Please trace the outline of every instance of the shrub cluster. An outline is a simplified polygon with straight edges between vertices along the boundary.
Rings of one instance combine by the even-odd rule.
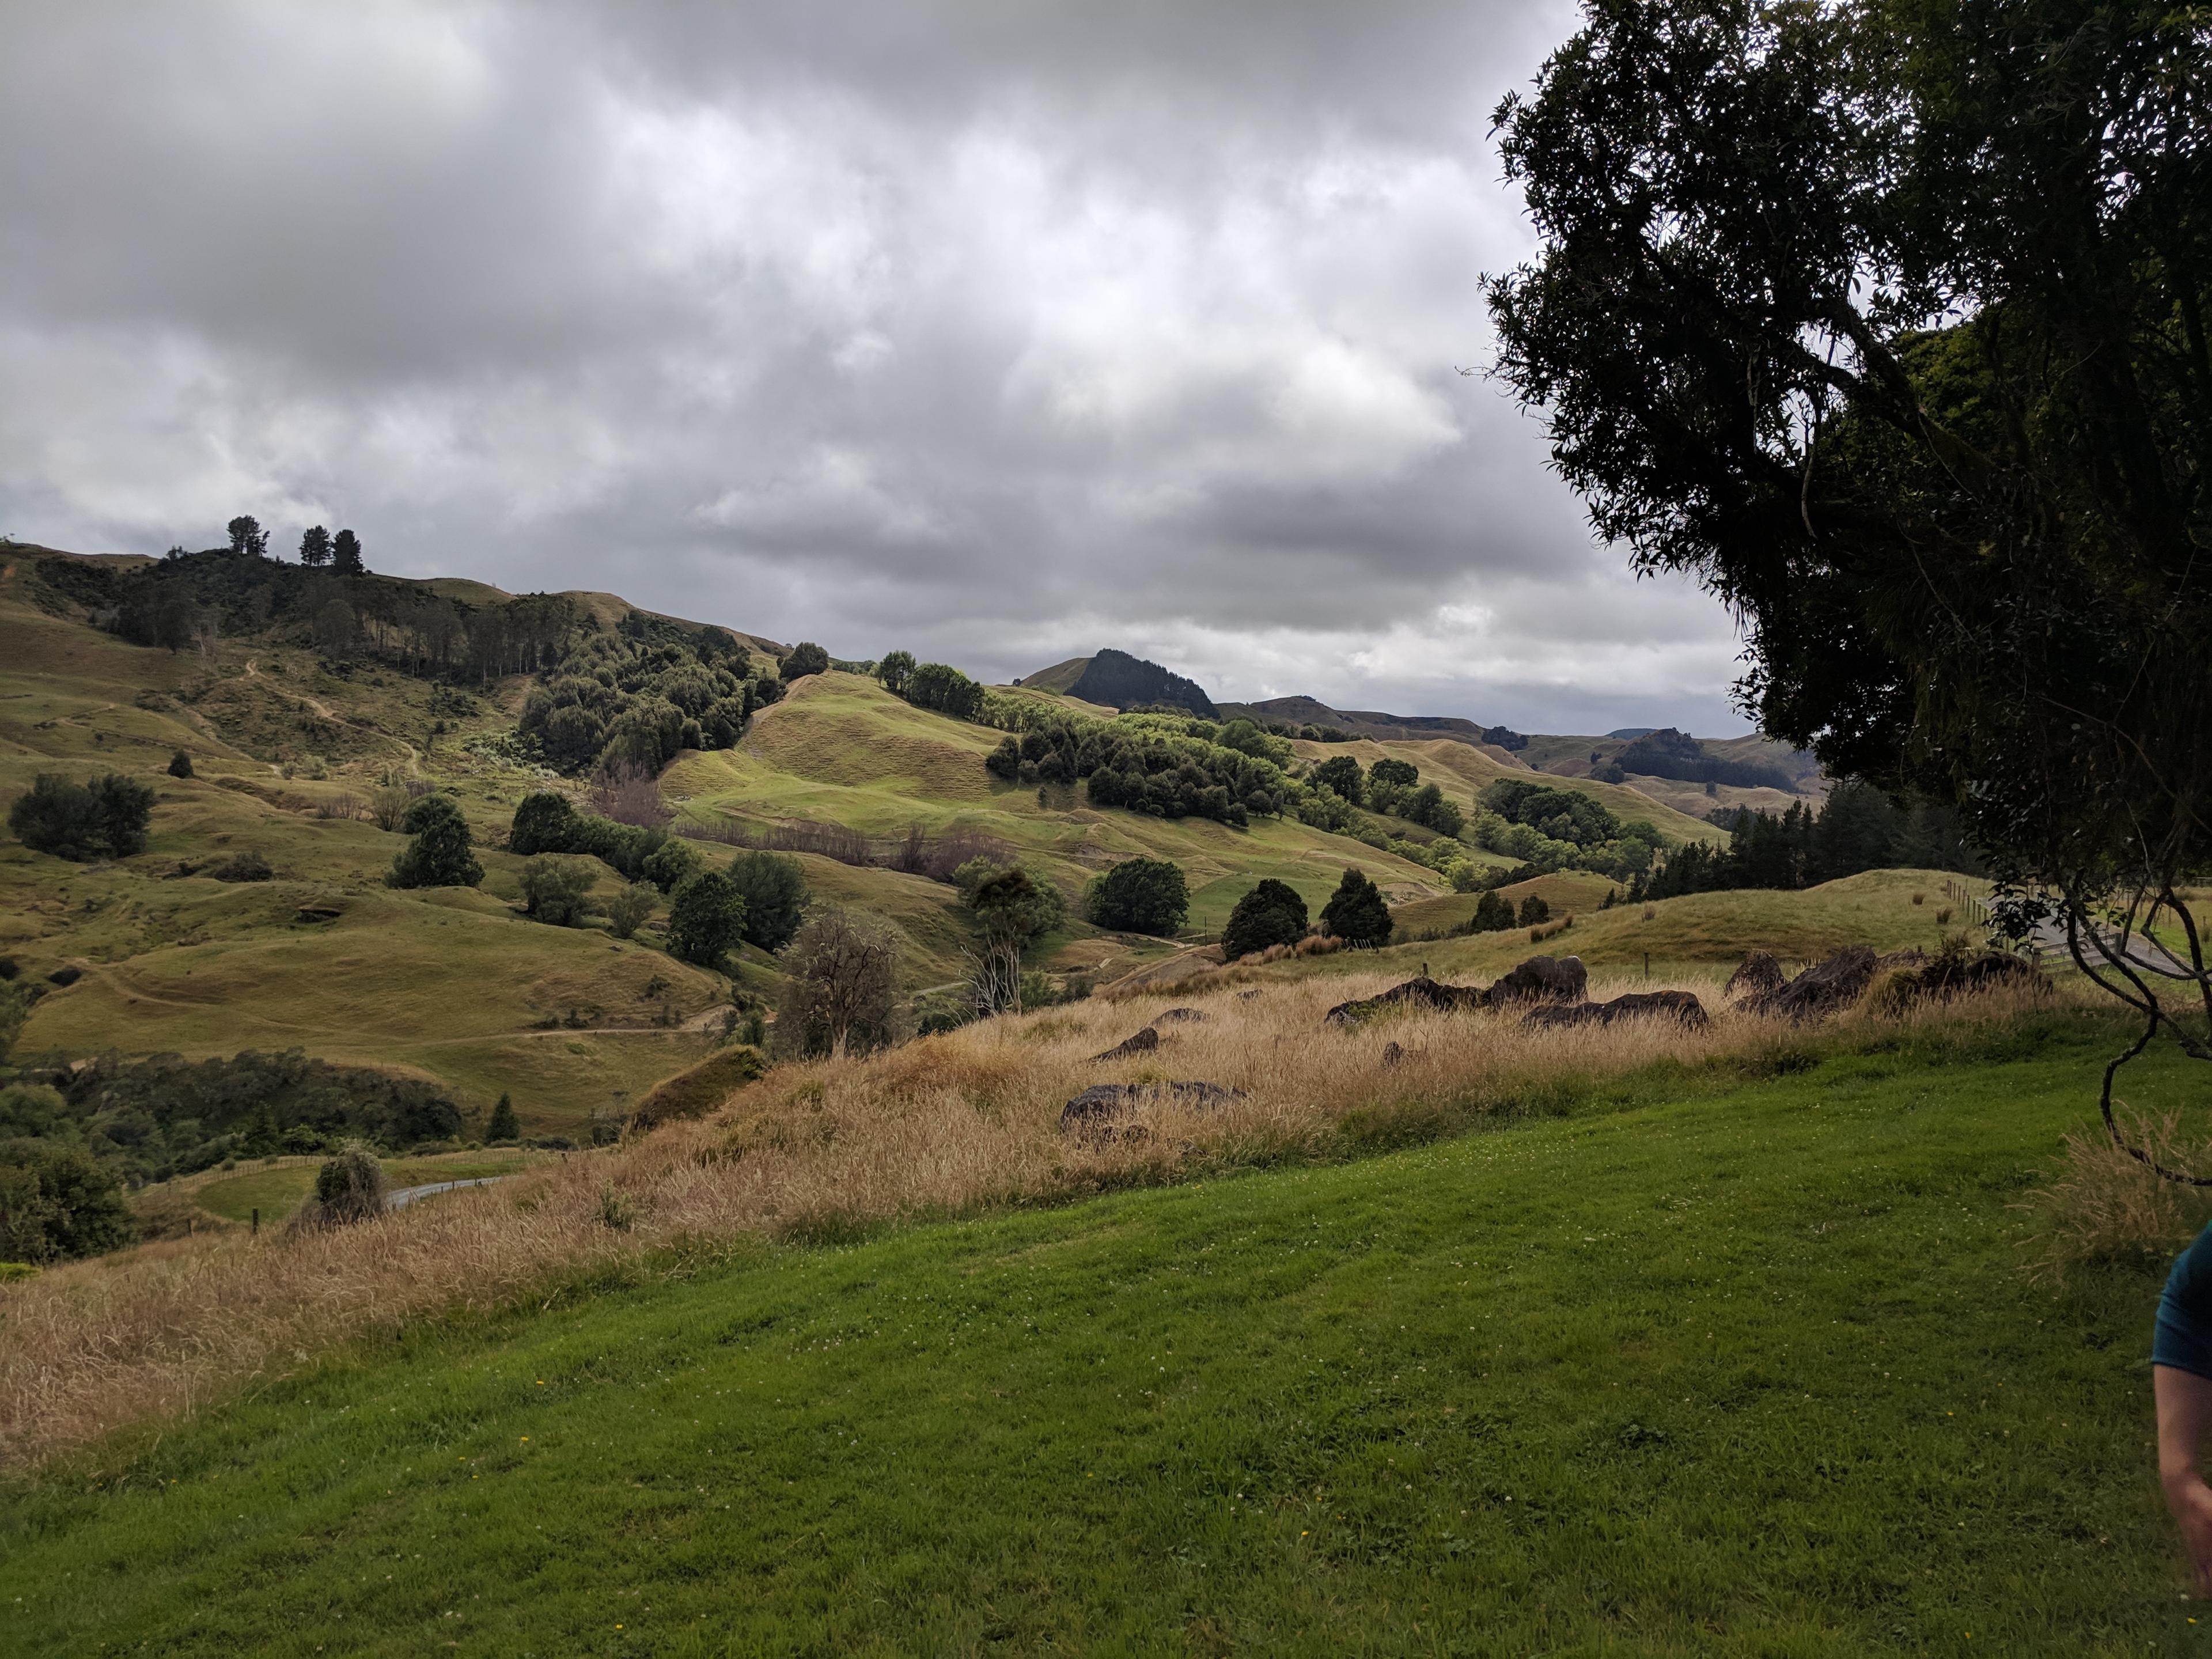
[[[693,847],[659,827],[624,824],[594,814],[579,812],[566,796],[543,790],[526,796],[518,805],[509,829],[508,851],[526,858],[542,854],[577,854],[596,857],[632,882],[646,881],[666,894],[701,867],[700,855]]]
[[[1669,844],[1655,826],[1643,819],[1623,821],[1591,796],[1522,778],[1497,780],[1484,791],[1470,832],[1480,845],[1523,861],[1536,873],[1577,867],[1627,880],[1650,868],[1655,856]]]
[[[1022,784],[1087,781],[1089,799],[1095,806],[1123,808],[1166,818],[1204,817],[1244,828],[1254,816],[1278,814],[1291,790],[1290,781],[1272,760],[1188,734],[1191,722],[1177,717],[1129,716],[1111,721],[1079,720],[1048,712],[1047,717],[1018,736],[1010,733],[984,763],[994,776]]]
[[[530,694],[520,720],[520,731],[536,738],[550,764],[574,773],[592,766],[629,765],[656,774],[684,749],[725,749],[736,742],[752,711],[782,696],[783,681],[772,674],[753,674],[749,653],[732,635],[714,628],[696,635],[633,614],[616,632],[580,637]]]
[[[107,773],[83,785],[56,774],[38,774],[32,788],[13,803],[9,812],[9,830],[31,849],[80,862],[99,857],[128,857],[144,850],[155,796],[152,787],[122,774]]]
[[[1182,927],[1188,913],[1188,890],[1183,871],[1173,862],[1139,857],[1119,863],[1089,883],[1085,894],[1085,915],[1095,926],[1162,937],[1171,937]]]
[[[809,899],[802,865],[789,855],[758,850],[739,852],[726,872],[708,872],[696,846],[658,826],[634,826],[577,810],[566,796],[542,790],[520,802],[510,828],[508,850],[535,861],[545,854],[585,854],[599,859],[635,884],[608,903],[607,911],[617,936],[629,937],[653,908],[645,884],[672,896],[669,948],[680,957],[712,967],[741,939],[769,951],[781,951],[799,931]]]
[[[137,1182],[191,1173],[229,1158],[319,1152],[357,1137],[392,1150],[461,1136],[465,1125],[457,1106],[439,1085],[372,1070],[335,1066],[294,1050],[277,1054],[246,1051],[232,1058],[189,1062],[172,1054],[127,1063],[110,1055],[46,1079],[0,1087],[0,1141],[28,1139],[81,1148],[111,1175]]]

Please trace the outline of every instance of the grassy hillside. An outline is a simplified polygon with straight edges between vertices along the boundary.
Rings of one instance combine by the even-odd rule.
[[[1085,656],[1069,659],[1021,677],[1018,684],[1024,689],[1060,693],[1070,692],[1090,665],[1091,657]]]
[[[266,638],[219,641],[206,654],[137,647],[94,629],[35,572],[45,554],[9,549],[0,562],[0,794],[12,798],[40,771],[126,770],[157,788],[152,845],[137,859],[81,869],[0,841],[0,947],[37,976],[74,967],[82,977],[41,1001],[22,1038],[26,1052],[216,1054],[247,1047],[287,1048],[441,1080],[471,1114],[509,1091],[530,1133],[570,1133],[706,1053],[730,986],[666,957],[648,932],[624,944],[596,929],[550,929],[519,916],[518,861],[498,850],[516,801],[550,777],[504,761],[482,741],[510,731],[529,682],[520,677],[459,695],[368,662],[336,668],[311,650]],[[662,779],[679,824],[818,819],[878,836],[971,831],[999,838],[1073,895],[1098,871],[1139,854],[1176,860],[1190,881],[1194,933],[1217,933],[1237,900],[1262,878],[1289,883],[1316,913],[1349,865],[1371,875],[1417,930],[1447,926],[1470,908],[1423,866],[1293,822],[1263,820],[1249,830],[1088,807],[1078,790],[1001,784],[981,766],[999,733],[910,707],[861,676],[835,672],[803,679],[731,750],[684,755]],[[809,857],[808,882],[823,898],[884,916],[900,932],[902,991],[909,995],[960,979],[974,928],[946,885]],[[357,815],[382,779],[412,776],[451,791],[474,829],[487,873],[481,891],[395,893],[381,879],[402,842]],[[1410,759],[1463,806],[1515,765],[1462,742],[1349,744],[1364,765],[1389,753]],[[1108,979],[1161,957],[1172,947],[1072,922],[1040,954],[1048,967]],[[1620,814],[1650,817],[1671,836],[1719,839],[1722,832],[1622,787],[1574,782]],[[209,875],[211,860],[249,851],[270,861],[275,880],[229,885]],[[753,951],[738,971],[744,993],[774,994],[774,963]],[[1738,943],[1717,925],[1706,937],[1659,947],[1726,955]],[[460,599],[497,597],[497,590],[453,578],[427,586]],[[623,614],[614,595],[569,596],[602,621]],[[170,754],[190,753],[195,777],[167,777]],[[1346,747],[1300,744],[1307,760]]]
[[[123,1439],[7,1489],[0,1508],[0,1628],[25,1653],[155,1648],[169,1654],[1025,1651],[1759,1654],[2191,1652],[2200,1644],[2155,1492],[2142,1354],[2156,1280],[2123,1274],[2062,1299],[2022,1277],[2021,1198],[2090,1091],[2100,1049],[2062,1020],[2001,1029],[1961,1048],[1907,1042],[1731,1084],[1662,1068],[1560,1097],[1568,1116],[1337,1167],[1279,1170],[814,1248],[755,1246],[599,1270],[505,1311],[420,1322],[295,1370],[194,1423]]]
[[[1554,923],[1571,908],[1572,925],[1534,945],[1525,928],[1400,945],[1351,957],[1319,957],[1242,972],[1276,975],[1407,969],[1425,960],[1437,976],[1487,981],[1539,949],[1558,955],[1577,955],[1595,971],[1643,970],[1647,957],[1654,975],[1662,977],[1705,967],[1733,968],[1749,950],[1765,950],[1792,967],[1819,960],[1849,945],[1867,944],[1883,952],[1914,946],[1933,951],[1946,936],[1970,931],[1944,896],[1944,882],[1961,879],[1940,871],[1872,871],[1797,891],[1743,890],[1701,894],[1601,910],[1590,907],[1590,893],[1601,901],[1607,883],[1574,873],[1536,879],[1502,890],[1516,900],[1525,892],[1542,893],[1553,908]],[[1474,896],[1457,895],[1394,909],[1394,919],[1405,933],[1442,930],[1473,914]]]
[[[1191,926],[1200,932],[1218,929],[1237,898],[1264,877],[1283,880],[1299,890],[1316,910],[1349,866],[1362,868],[1395,896],[1425,896],[1442,890],[1435,872],[1359,843],[1287,821],[1263,820],[1247,831],[1199,818],[1174,821],[1085,805],[1073,788],[1051,789],[1041,805],[1037,788],[1000,782],[985,772],[981,762],[1000,739],[998,732],[914,708],[860,676],[833,672],[800,680],[784,701],[762,712],[736,750],[687,756],[669,769],[663,791],[695,820],[722,814],[763,823],[781,816],[839,823],[878,836],[901,834],[916,823],[933,835],[963,830],[999,836],[1073,892],[1096,873],[1132,856],[1164,857],[1183,866],[1194,895]]]
[[[1420,769],[1422,781],[1435,781],[1447,796],[1469,809],[1483,789],[1503,776],[1528,776],[1528,769],[1497,758],[1482,748],[1445,738],[1434,738],[1416,742],[1376,742],[1366,738],[1346,744],[1323,744],[1298,740],[1292,747],[1302,760],[1320,761],[1336,754],[1352,754],[1364,769],[1386,756],[1411,762]],[[1726,843],[1728,835],[1700,817],[1675,811],[1633,789],[1584,778],[1546,780],[1547,783],[1588,795],[1624,820],[1640,818],[1651,823],[1672,840]]]
[[[336,680],[307,652],[226,642],[213,660],[131,646],[38,607],[19,558],[0,571],[0,791],[11,799],[42,771],[125,770],[156,787],[149,848],[137,858],[82,868],[0,839],[0,948],[33,976],[74,966],[83,976],[39,1002],[18,1051],[228,1054],[249,1047],[288,1048],[444,1081],[466,1110],[481,1112],[507,1091],[532,1133],[568,1131],[703,1054],[710,1038],[684,1029],[723,1000],[722,982],[641,942],[617,943],[600,931],[546,928],[516,915],[518,860],[487,848],[483,890],[396,893],[381,878],[404,840],[356,818],[317,816],[365,797],[384,770],[416,763],[453,789],[483,846],[499,836],[531,776],[462,750],[468,732],[507,725],[495,701],[434,737],[428,685],[376,670]],[[228,884],[204,873],[211,860],[246,851],[267,859],[274,880]],[[284,776],[278,752],[321,758],[327,777]],[[178,781],[165,771],[175,749],[191,755],[197,776]],[[301,921],[302,906],[337,912],[334,921]],[[543,1029],[574,1018],[585,1029]]]

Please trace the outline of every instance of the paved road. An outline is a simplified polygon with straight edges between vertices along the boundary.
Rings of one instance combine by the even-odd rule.
[[[2178,949],[2172,957],[2137,935],[2131,936],[2124,952],[2115,951],[2137,969],[2167,979],[2186,980],[2191,977],[2185,970],[2186,957]],[[2038,927],[2033,939],[2040,949],[2047,950],[2062,963],[2070,961],[2064,923],[2055,920]],[[2084,954],[2093,964],[2101,967],[2108,966],[2085,937]],[[2112,935],[2106,934],[2107,941],[2117,942]]]
[[[395,1190],[386,1194],[386,1206],[388,1210],[397,1210],[406,1206],[419,1200],[459,1188],[489,1184],[506,1177],[492,1176],[472,1179],[430,1183]]]

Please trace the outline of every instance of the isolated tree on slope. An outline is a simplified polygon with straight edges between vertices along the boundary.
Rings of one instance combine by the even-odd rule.
[[[1378,886],[1363,872],[1355,867],[1346,867],[1337,889],[1324,907],[1320,919],[1322,931],[1358,946],[1377,946],[1387,943],[1395,927],[1387,902]]]
[[[302,535],[299,550],[300,564],[309,568],[321,568],[328,564],[331,558],[331,538],[329,532],[324,526],[317,525],[308,528]]]
[[[403,831],[414,838],[396,859],[386,883],[394,888],[476,885],[483,879],[483,868],[473,854],[471,833],[459,807],[450,796],[434,793],[419,799],[408,811],[400,825]]]
[[[227,527],[232,551],[259,556],[265,556],[267,537],[256,519],[249,515],[240,515],[228,521]]]
[[[1232,962],[1244,955],[1265,950],[1279,944],[1293,944],[1306,933],[1310,919],[1305,901],[1290,886],[1273,878],[1264,878],[1238,901],[1224,928],[1222,944],[1225,958]]]
[[[741,941],[746,918],[745,901],[735,884],[722,872],[701,871],[683,879],[672,894],[666,938],[671,954],[708,969],[718,967],[726,953]]]
[[[361,542],[351,529],[340,529],[331,542],[331,563],[334,569],[340,574],[356,575],[366,574]]]
[[[744,937],[747,942],[771,953],[781,950],[799,933],[809,896],[802,865],[795,857],[763,851],[740,853],[732,861],[727,874],[745,903]]]

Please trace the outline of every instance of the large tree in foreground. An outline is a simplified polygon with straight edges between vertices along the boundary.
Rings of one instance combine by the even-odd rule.
[[[1544,246],[1536,261],[1487,284],[1504,380],[1549,420],[1556,465],[1642,570],[1692,573],[1736,611],[1750,645],[1741,701],[1770,734],[1812,747],[1829,770],[1950,803],[2014,892],[2051,896],[2077,963],[2143,1018],[2143,1036],[2114,1069],[2162,1031],[2204,1060],[2212,998],[2203,944],[2176,890],[2208,865],[2207,790],[2212,784],[2212,368],[2205,313],[2212,301],[2212,31],[2203,13],[2141,0],[1915,0],[1783,3],[1595,0],[1583,29],[1498,116],[1509,173],[1522,186]]]

